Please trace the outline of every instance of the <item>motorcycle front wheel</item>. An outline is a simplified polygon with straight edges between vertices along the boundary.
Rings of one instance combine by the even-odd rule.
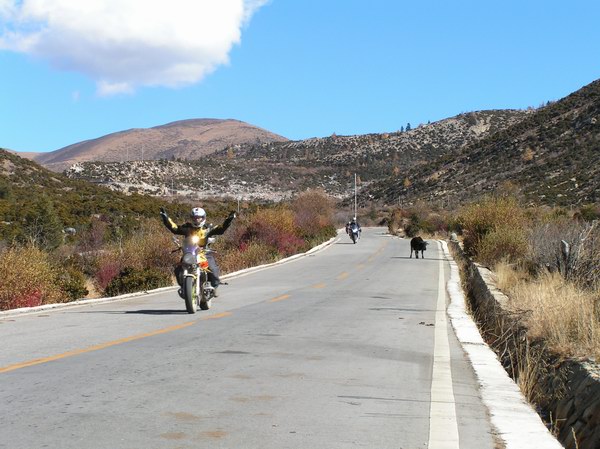
[[[197,311],[196,292],[196,283],[195,279],[191,276],[186,276],[185,281],[184,288],[186,309],[188,313],[193,314]]]

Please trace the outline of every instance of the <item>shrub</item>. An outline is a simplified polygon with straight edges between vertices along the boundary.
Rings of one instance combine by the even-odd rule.
[[[402,230],[406,237],[412,238],[422,233],[430,235],[434,235],[438,233],[447,233],[450,226],[450,220],[446,213],[436,212],[432,211],[425,203],[420,203],[409,209],[396,209],[392,211],[388,220],[388,228],[391,234],[402,234]]]
[[[45,195],[41,196],[33,200],[29,204],[24,205],[23,214],[23,223],[24,241],[31,243],[41,248],[49,250],[57,248],[63,241],[63,226],[58,215],[51,199]]]
[[[552,217],[546,217],[540,222],[531,227],[528,236],[532,250],[530,256],[530,263],[536,270],[547,269],[552,272],[559,272],[566,278],[571,280],[581,287],[593,289],[600,288],[600,242],[600,226],[594,223],[579,222],[563,217],[556,218]],[[569,254],[565,255],[562,251],[562,241],[569,245]]]
[[[523,209],[513,197],[503,197],[499,198],[487,198],[479,203],[474,203],[467,206],[460,211],[458,216],[457,221],[462,230],[464,247],[466,253],[471,256],[476,256],[479,254],[480,246],[484,237],[492,231],[503,229],[523,229],[527,222]]]
[[[137,269],[152,268],[156,268],[162,271],[169,272],[177,261],[178,255],[171,252],[176,248],[173,242],[173,235],[161,224],[155,220],[148,220],[134,233],[123,242],[120,257],[122,262],[122,266],[132,267]]]
[[[149,220],[124,240],[122,244],[101,252],[96,256],[94,277],[97,285],[100,289],[106,291],[111,283],[124,272],[125,268],[139,272],[147,270],[156,271],[171,279],[171,272],[180,255],[171,252],[175,247],[172,241],[172,235],[155,220]]]
[[[388,230],[390,234],[395,235],[399,232],[402,227],[403,214],[401,209],[393,209],[388,220]]]
[[[73,267],[65,267],[59,271],[58,279],[58,283],[61,289],[64,293],[69,301],[77,300],[86,297],[89,292],[86,286],[86,280],[84,274],[80,271]]]
[[[23,307],[30,307],[64,301],[64,295],[56,281],[56,272],[50,261],[48,253],[32,246],[19,248],[11,248],[0,254],[0,273],[2,273],[2,281],[0,285],[0,309],[5,310]]]
[[[291,205],[291,209],[294,214],[294,220],[295,224],[299,230],[300,237],[312,236],[320,233],[322,228],[329,226],[333,226],[333,213],[334,209],[332,200],[322,191],[314,190],[309,190],[296,196]]]
[[[219,256],[219,264],[221,269],[224,273],[236,271],[247,268],[273,262],[278,259],[278,255],[275,249],[271,246],[259,241],[252,241],[243,244],[238,248],[233,248]]]
[[[127,267],[111,280],[105,289],[105,293],[110,296],[148,290],[162,287],[171,286],[171,276],[153,268],[139,269]]]
[[[106,290],[107,287],[114,278],[118,276],[122,268],[122,264],[118,257],[118,253],[112,251],[108,251],[100,254],[96,261],[97,269],[94,276],[97,286],[102,290]]]
[[[79,250],[83,253],[100,250],[103,246],[108,234],[108,223],[99,219],[94,218],[88,227],[83,230],[79,238]]]
[[[240,238],[240,243],[247,243],[251,241],[261,241],[276,248],[282,237],[296,234],[296,226],[294,222],[294,215],[292,211],[282,206],[270,209],[261,209],[257,211],[246,220],[245,225],[245,231]]]
[[[493,267],[501,261],[506,261],[509,263],[516,263],[524,260],[528,254],[529,248],[525,232],[522,228],[504,227],[498,227],[482,237],[478,247],[478,258],[479,262],[489,267]]]
[[[591,222],[591,221],[600,219],[600,207],[595,205],[584,205],[580,210],[578,214],[583,220]]]
[[[304,250],[305,250],[320,244],[336,236],[337,235],[337,231],[333,224],[330,224],[319,229],[317,232],[310,236],[305,237],[307,244]]]
[[[451,226],[451,222],[447,214],[431,212],[425,222],[425,229],[433,234],[438,233],[443,234],[447,234]]]
[[[282,233],[278,237],[276,244],[276,246],[278,253],[285,257],[298,253],[305,249],[307,245],[305,241],[301,238],[291,234]]]

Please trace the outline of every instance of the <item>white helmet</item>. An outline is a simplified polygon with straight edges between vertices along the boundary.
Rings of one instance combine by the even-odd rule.
[[[206,220],[206,213],[204,209],[199,207],[197,207],[192,209],[191,214],[190,214],[192,222],[192,226],[197,228],[201,227],[205,224]]]

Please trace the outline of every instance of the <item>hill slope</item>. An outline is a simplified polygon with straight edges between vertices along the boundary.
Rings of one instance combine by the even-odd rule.
[[[70,179],[61,174],[50,171],[31,160],[22,158],[9,151],[0,149],[0,246],[3,240],[9,242],[16,238],[24,238],[24,230],[33,226],[43,226],[53,216],[62,227],[75,227],[80,230],[86,227],[94,217],[101,217],[104,222],[120,226],[124,232],[135,228],[143,217],[158,217],[158,209],[168,203],[171,210],[182,213],[187,212],[187,205],[176,203],[172,204],[157,198],[139,195],[128,195],[83,181]],[[32,217],[40,223],[31,222]]]
[[[129,164],[88,162],[71,167],[67,172],[68,176],[106,184],[118,190],[161,194],[174,189],[177,194],[202,197],[211,196],[228,196],[274,200],[278,200],[308,188],[320,188],[341,199],[353,189],[353,173],[358,173],[365,184],[428,162],[440,156],[456,152],[490,134],[519,121],[529,113],[521,111],[482,111],[460,115],[406,132],[349,136],[335,136],[297,141],[243,144],[227,148],[194,162],[150,161]]]
[[[364,202],[370,197],[375,197],[389,203],[400,201],[411,202],[418,200],[440,200],[457,203],[505,188],[507,182],[519,191],[524,198],[533,204],[562,205],[575,205],[600,202],[600,79],[559,101],[537,110],[523,120],[464,148],[453,157],[440,157],[417,169],[412,168],[404,178],[389,176],[364,189]],[[403,185],[406,178],[410,179],[410,186]]]
[[[392,204],[409,204],[421,200],[446,205],[456,205],[505,188],[507,183],[532,204],[575,205],[600,202],[600,79],[557,102],[535,110],[522,111],[504,110],[470,112],[403,132],[349,136],[334,136],[296,141],[239,144],[222,149],[197,161],[177,164],[108,164],[86,163],[73,168],[67,175],[110,185],[115,189],[125,191],[144,191],[159,195],[169,192],[193,197],[228,196],[277,200],[310,187],[321,188],[340,199],[352,197],[354,173],[360,177],[360,202],[364,205],[374,202]]]
[[[172,123],[147,129],[133,129],[111,134],[95,139],[77,143],[49,153],[40,153],[33,157],[35,161],[54,171],[61,171],[75,163],[86,161],[117,161],[167,159],[195,159],[225,148],[226,146],[260,142],[285,141],[285,138],[262,129],[237,120],[199,119],[192,119]]]

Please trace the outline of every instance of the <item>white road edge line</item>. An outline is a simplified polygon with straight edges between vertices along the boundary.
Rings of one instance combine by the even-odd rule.
[[[440,258],[439,263],[438,288],[438,295],[436,308],[433,365],[431,390],[430,427],[428,449],[459,449],[459,437],[454,394],[453,390],[450,349],[448,333],[448,322],[446,314],[446,296],[444,266],[445,261]]]
[[[465,299],[461,286],[457,263],[452,259],[445,241],[439,241],[443,249],[444,255],[450,265],[450,278],[447,285],[450,302],[448,309],[448,314],[456,335],[468,357],[478,379],[480,395],[490,414],[491,423],[497,432],[497,436],[504,441],[506,449],[565,449],[548,430],[537,413],[526,400],[515,383],[508,375],[494,353],[483,340],[476,325],[466,311]]]

